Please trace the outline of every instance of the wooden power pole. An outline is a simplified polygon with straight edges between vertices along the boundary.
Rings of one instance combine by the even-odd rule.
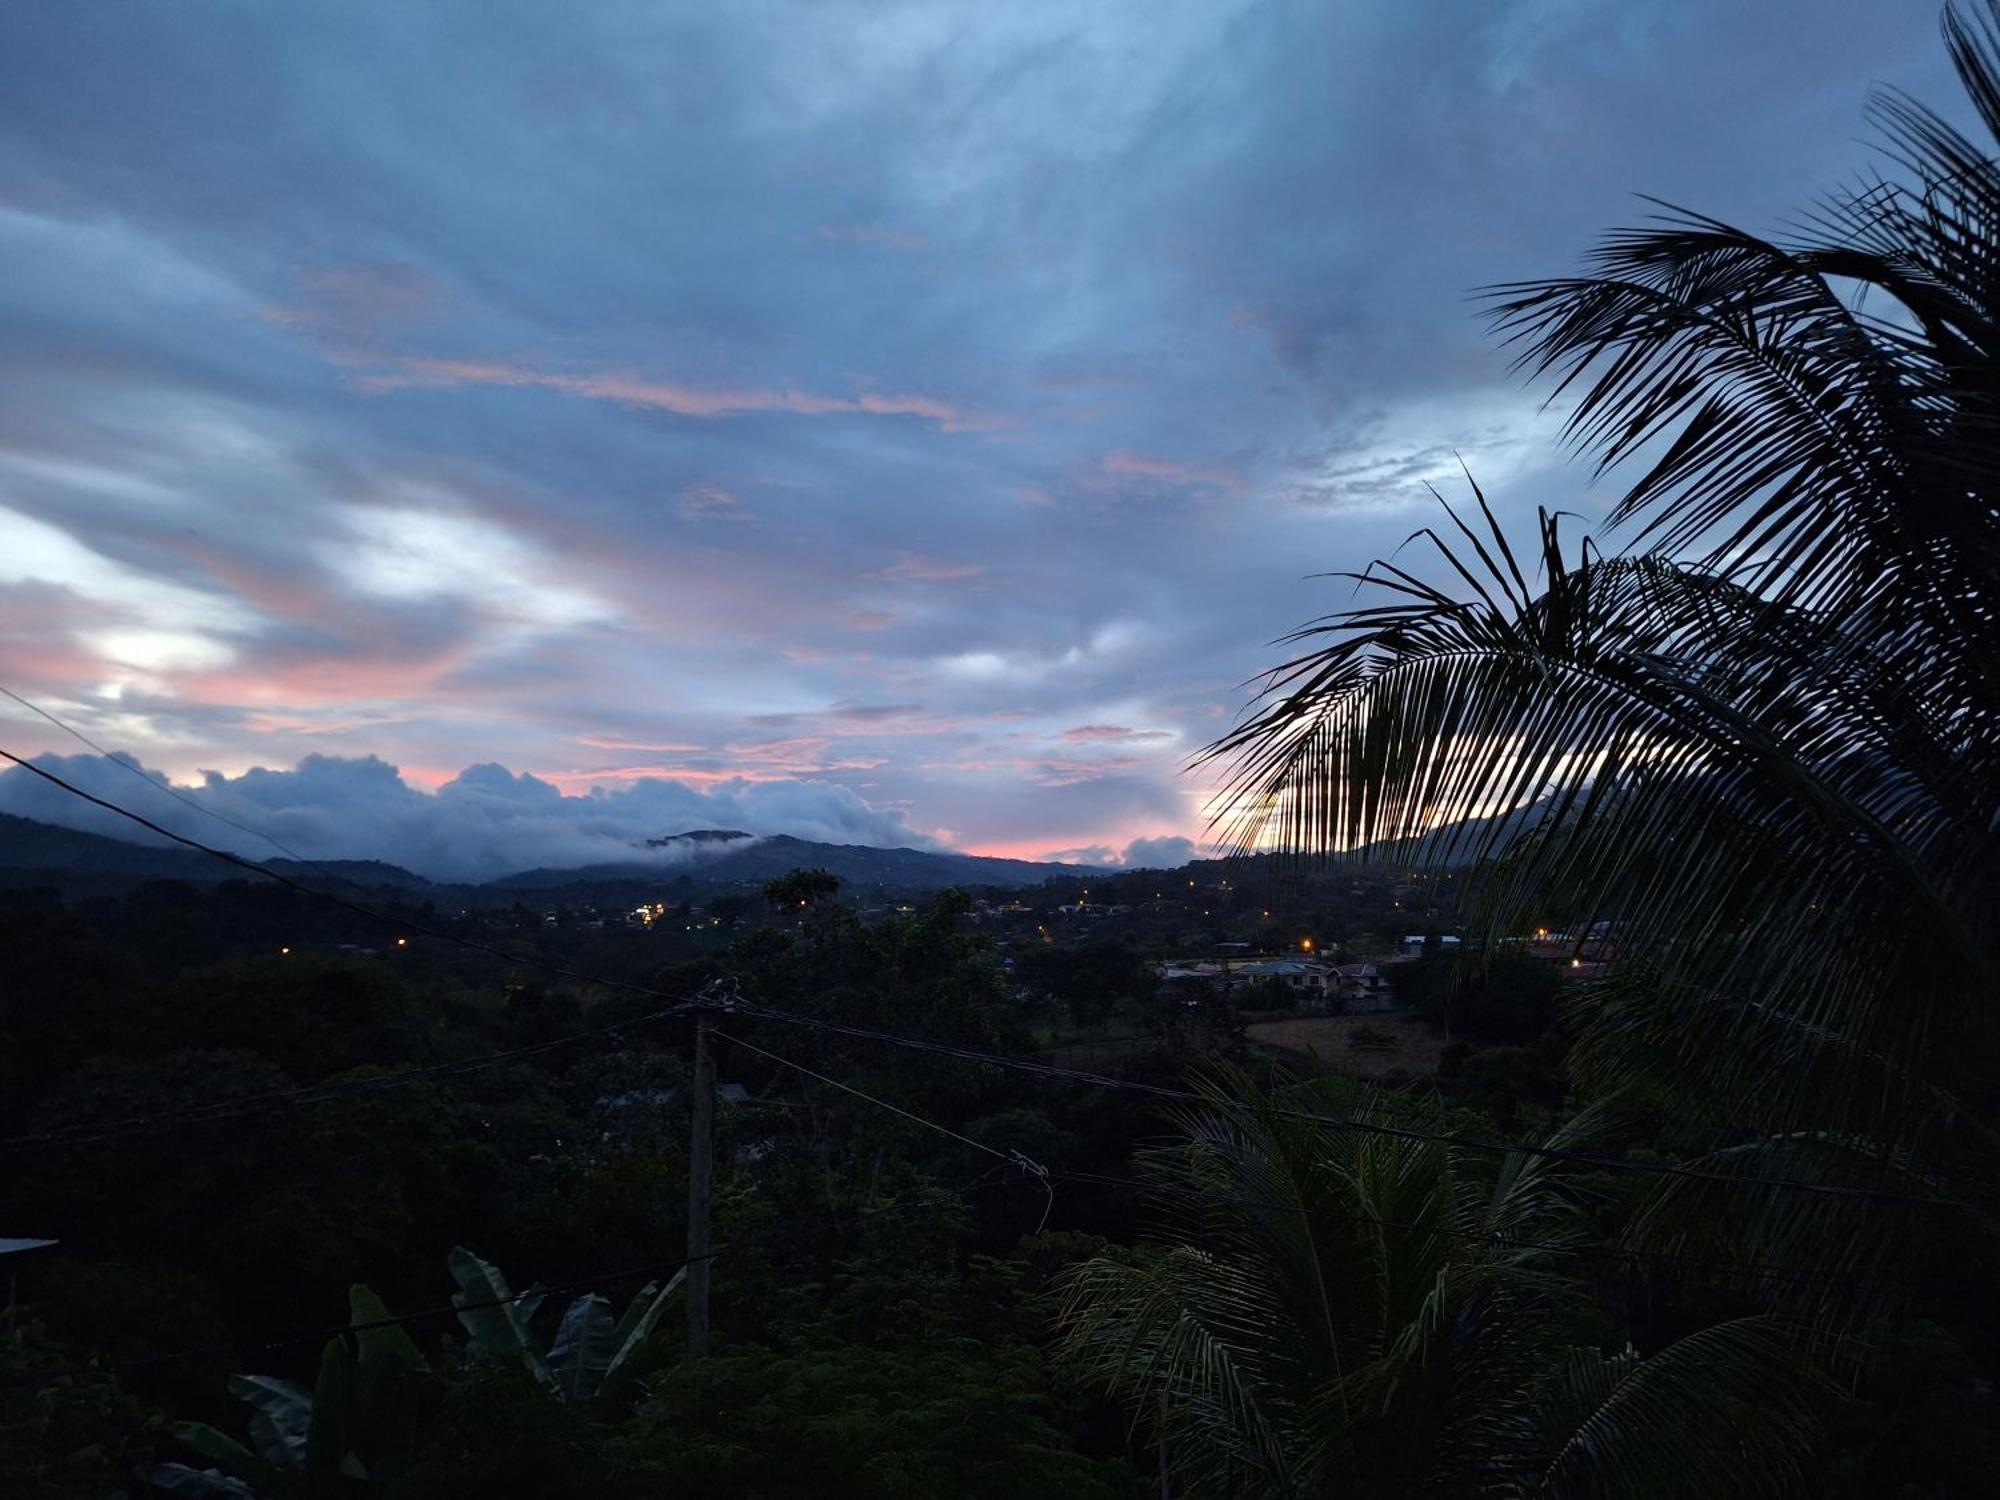
[[[705,1015],[697,1020],[691,1116],[692,1120],[689,1167],[687,1243],[687,1353],[692,1360],[705,1354],[709,1345],[711,1264],[710,1254],[713,1162],[713,1123],[716,1091],[714,1063],[710,1048],[710,1027]]]

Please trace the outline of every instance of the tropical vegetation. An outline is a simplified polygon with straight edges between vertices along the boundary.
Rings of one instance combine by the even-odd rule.
[[[1569,539],[1555,514],[1518,546],[1478,491],[1425,538],[1432,560],[1377,564],[1359,576],[1364,600],[1302,629],[1255,711],[1208,752],[1228,770],[1219,814],[1239,848],[1321,858],[1388,843],[1414,862],[1467,869],[1461,914],[1489,957],[1550,921],[1618,960],[1614,977],[1576,989],[1567,1066],[1577,1099],[1638,1122],[1674,1164],[1625,1216],[1623,1246],[1735,1267],[1766,1331],[1744,1344],[1724,1321],[1698,1331],[1710,1398],[1679,1407],[1645,1397],[1650,1356],[1572,1356],[1570,1384],[1502,1381],[1508,1391],[1609,1397],[1534,1482],[1502,1433],[1563,1424],[1475,1421],[1491,1447],[1467,1461],[1441,1440],[1390,1473],[1372,1458],[1376,1423],[1414,1388],[1395,1360],[1438,1374],[1420,1329],[1472,1333],[1507,1303],[1496,1291],[1475,1317],[1356,1327],[1331,1291],[1309,1310],[1286,1292],[1312,1284],[1356,1290],[1351,1269],[1310,1282],[1347,1241],[1445,1233],[1443,1220],[1377,1209],[1341,1125],[1280,1149],[1221,1098],[1186,1130],[1238,1195],[1285,1200],[1313,1229],[1278,1254],[1275,1222],[1203,1226],[1138,1263],[1092,1262],[1073,1281],[1073,1333],[1116,1385],[1138,1384],[1196,1490],[1219,1493],[1460,1493],[1487,1483],[1512,1492],[1775,1494],[1800,1488],[1810,1402],[1788,1397],[1830,1377],[1854,1383],[1902,1342],[1945,1267],[1990,1259],[1993,1151],[2000,700],[2000,161],[1922,103],[1886,92],[1871,107],[1885,142],[1886,172],[1824,201],[1778,241],[1681,209],[1603,241],[1583,275],[1492,290],[1495,324],[1566,412],[1568,435],[1601,472],[1633,473],[1607,522],[1619,546]],[[2000,139],[2000,6],[1949,8],[1944,37],[1986,136]],[[1982,1290],[1948,1313],[1967,1329],[1992,1310]],[[1798,1425],[1763,1445],[1743,1419]],[[1509,1202],[1505,1168],[1479,1201]],[[1356,1230],[1342,1213],[1407,1221]],[[1363,1307],[1400,1306],[1387,1282]]]
[[[1366,570],[1359,602],[1304,628],[1246,719],[1210,750],[1239,863],[1072,890],[859,898],[823,869],[647,908],[632,925],[569,909],[454,916],[367,898],[440,941],[362,943],[355,906],[245,883],[0,893],[0,1228],[61,1242],[13,1242],[0,1335],[0,1471],[11,1494],[60,1500],[169,1493],[282,1500],[583,1495],[1241,1497],[1954,1497],[1985,1493],[2000,1465],[1994,1215],[2000,796],[2000,0],[1948,9],[1944,34],[1986,141],[1897,93],[1875,100],[1884,168],[1772,240],[1681,209],[1603,241],[1580,276],[1494,289],[1491,315],[1591,463],[1626,480],[1600,540],[1548,512],[1522,537],[1474,485],[1416,551]],[[1163,977],[1163,962],[1209,943],[1381,954],[1453,927],[1463,955],[1397,964],[1401,1016],[1316,1017],[1343,1040],[1323,1054],[1262,1039],[1253,1015],[1297,1004],[1285,984]],[[724,1099],[714,1112],[711,1342],[691,1358],[683,1320],[691,1147],[695,995]],[[1358,1064],[1422,1045],[1437,1065],[1363,1085]]]

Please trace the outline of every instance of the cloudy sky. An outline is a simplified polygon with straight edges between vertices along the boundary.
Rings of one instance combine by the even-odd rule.
[[[450,807],[518,808],[605,840],[704,823],[1026,856],[1118,858],[1131,841],[1200,834],[1202,789],[1181,766],[1235,714],[1273,636],[1347,598],[1312,572],[1361,566],[1428,520],[1427,480],[1452,489],[1460,454],[1509,514],[1602,505],[1477,322],[1468,289],[1569,268],[1597,230],[1642,215],[1641,191],[1764,228],[1869,160],[1859,108],[1871,82],[1951,96],[1932,5],[1910,0],[1396,0],[726,4],[134,4],[25,0],[9,9],[0,70],[0,680],[165,775],[282,824],[321,854],[384,854],[439,868],[537,862],[550,845],[506,847],[497,813],[454,855]],[[79,747],[7,703],[4,743],[21,754]],[[48,813],[9,772],[0,804]]]

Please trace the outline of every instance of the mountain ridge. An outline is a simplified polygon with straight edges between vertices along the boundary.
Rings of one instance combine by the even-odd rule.
[[[263,868],[294,880],[330,877],[343,884],[415,893],[498,894],[554,890],[575,886],[649,884],[686,877],[698,885],[757,884],[802,866],[826,868],[851,886],[938,890],[950,886],[1020,886],[1054,878],[1100,874],[1101,868],[995,858],[953,852],[824,843],[783,835],[757,836],[734,830],[698,829],[646,842],[648,848],[731,846],[687,860],[636,859],[564,868],[541,867],[511,872],[483,882],[437,882],[404,867],[379,860],[257,860]],[[132,841],[0,813],[0,884],[17,887],[36,883],[34,876],[56,877],[57,884],[81,886],[168,879],[207,884],[246,877],[244,870],[194,850]]]

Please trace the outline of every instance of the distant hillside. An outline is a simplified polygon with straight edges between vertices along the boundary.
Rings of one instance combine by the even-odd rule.
[[[343,882],[362,887],[387,887],[406,890],[427,891],[438,888],[437,884],[401,866],[378,860],[327,860],[308,863],[284,858],[258,861],[266,868],[303,882],[324,881],[324,877],[333,877]]]
[[[1018,886],[1038,883],[1051,877],[1095,873],[1084,867],[895,848],[818,843],[783,835],[756,839],[719,830],[707,830],[651,842],[653,847],[670,847],[686,839],[699,843],[704,850],[724,845],[724,853],[705,853],[685,863],[665,863],[649,860],[600,864],[568,869],[535,869],[499,878],[486,887],[495,890],[544,889],[559,886],[660,880],[685,875],[700,883],[760,883],[800,867],[824,867],[850,886],[937,889],[953,886]]]
[[[639,859],[574,868],[526,870],[476,886],[436,883],[399,866],[373,860],[329,860],[309,864],[284,858],[260,861],[266,868],[307,884],[325,884],[328,876],[344,884],[483,904],[530,891],[545,893],[582,886],[639,885],[649,888],[685,876],[700,886],[758,884],[799,867],[825,867],[851,887],[912,890],[1033,885],[1052,877],[1097,873],[1084,867],[915,850],[818,843],[786,836],[757,837],[731,830],[698,830],[648,842],[653,849],[687,848],[688,860]],[[102,889],[164,879],[202,883],[251,878],[246,871],[196,851],[139,844],[0,813],[0,886],[52,885],[68,890]]]
[[[16,886],[43,884],[78,889],[161,880],[207,883],[255,878],[248,871],[198,851],[176,846],[142,844],[0,813],[0,884]],[[402,867],[374,860],[331,860],[310,864],[289,859],[255,861],[298,882],[326,884],[329,879],[361,888],[390,887],[405,890],[431,890],[432,883]]]
[[[232,871],[224,863],[184,848],[143,845],[0,813],[0,871],[9,875],[8,884],[21,885],[28,874],[136,881],[162,879],[207,882],[229,878]]]

